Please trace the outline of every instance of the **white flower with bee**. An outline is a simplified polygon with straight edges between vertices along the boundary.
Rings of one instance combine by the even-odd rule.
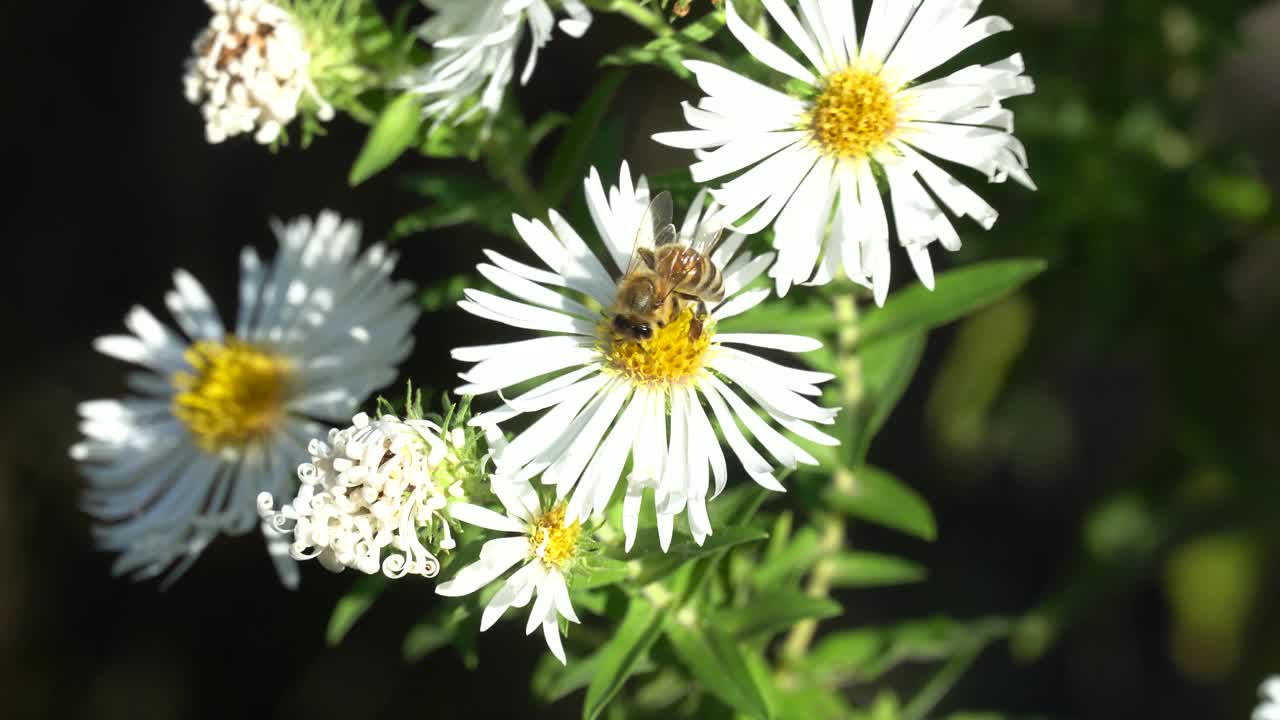
[[[525,413],[539,416],[494,457],[497,474],[555,485],[557,498],[566,500],[567,524],[604,512],[630,459],[622,519],[628,550],[635,539],[644,491],[654,490],[660,543],[668,548],[678,514],[686,513],[691,536],[700,544],[712,531],[705,503],[726,486],[728,470],[721,437],[753,479],[768,490],[784,491],[774,471],[818,461],[774,426],[816,443],[839,444],[814,426],[833,423],[836,412],[811,401],[831,375],[779,364],[741,348],[804,352],[821,348],[819,341],[799,335],[718,333],[716,323],[754,308],[770,294],[769,288],[748,288],[771,265],[773,253],[758,256],[744,250],[745,237],[735,232],[718,245],[716,228],[703,228],[703,195],[694,200],[678,232],[670,223],[670,201],[661,194],[652,204],[646,179],[634,183],[624,162],[618,185],[606,191],[594,168],[585,183],[587,205],[608,256],[602,260],[557,212],[549,212],[550,224],[514,216],[517,231],[543,266],[536,267],[488,250],[478,272],[511,297],[470,289],[459,306],[474,315],[545,335],[531,339],[453,350],[455,359],[475,364],[463,373],[459,394],[500,394],[504,404],[472,419],[477,425],[506,425]],[[536,378],[539,382],[514,397],[509,394]],[[751,437],[774,459],[769,461],[752,445]],[[772,422],[762,419],[753,405],[761,408]]]

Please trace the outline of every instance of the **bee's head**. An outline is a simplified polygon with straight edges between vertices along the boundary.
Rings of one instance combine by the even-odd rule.
[[[638,322],[623,315],[619,314],[614,316],[612,323],[614,329],[622,335],[640,341],[647,340],[653,336],[653,329],[650,324],[643,322]]]

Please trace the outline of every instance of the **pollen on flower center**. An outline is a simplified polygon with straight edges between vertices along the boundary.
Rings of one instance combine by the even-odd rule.
[[[542,515],[534,524],[530,537],[530,548],[546,564],[553,567],[559,567],[573,556],[581,529],[580,523],[576,521],[568,526],[564,526],[565,506],[561,505]]]
[[[683,381],[695,375],[704,365],[714,332],[714,325],[710,317],[704,320],[704,327],[698,338],[690,340],[690,326],[693,319],[693,309],[689,307],[675,321],[656,329],[652,337],[642,342],[623,337],[614,332],[607,321],[600,324],[601,349],[608,358],[611,368],[626,375],[636,382],[666,384]]]
[[[898,113],[894,96],[881,76],[873,72],[850,68],[835,73],[828,77],[822,91],[814,103],[811,113],[811,128],[815,138],[827,154],[845,158],[863,157],[886,141],[897,127]]]
[[[186,425],[201,446],[207,450],[216,450],[229,446],[242,445],[271,431],[281,419],[286,385],[290,369],[287,361],[234,338],[227,338],[224,342],[205,340],[197,342],[183,354],[194,372],[179,371],[172,376],[172,385],[177,391],[172,406],[174,415]]]

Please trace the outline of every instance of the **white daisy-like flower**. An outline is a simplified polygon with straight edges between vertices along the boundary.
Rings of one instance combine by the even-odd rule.
[[[289,13],[277,5],[259,0],[205,0],[213,14],[209,24],[193,41],[193,56],[188,60],[183,81],[186,98],[193,104],[199,104],[206,123],[206,137],[212,144],[243,133],[252,133],[257,142],[267,144],[275,142],[284,127],[295,118],[304,93],[318,106],[317,115],[322,121],[332,119],[334,109],[319,96],[309,74],[311,56],[303,33]]]
[[[800,0],[798,18],[783,0],[762,0],[765,9],[807,61],[808,67],[749,27],[727,2],[728,29],[757,60],[806,88],[794,97],[709,62],[686,61],[707,97],[683,110],[692,130],[655,134],[657,142],[697,151],[699,159],[689,170],[698,183],[740,173],[711,193],[724,207],[724,221],[734,222],[755,211],[739,228],[752,234],[774,222],[778,262],[770,272],[781,295],[794,283],[825,283],[842,269],[847,277],[872,287],[877,303],[883,303],[890,280],[890,222],[878,183],[887,185],[894,232],[921,281],[932,289],[934,276],[928,247],[936,240],[949,251],[960,247],[960,238],[936,199],[956,216],[969,216],[989,230],[998,214],[989,204],[930,159],[929,155],[982,171],[992,183],[1011,178],[1034,190],[1023,145],[1012,135],[1013,115],[1000,101],[1035,90],[1019,54],[989,65],[973,65],[926,83],[918,80],[978,41],[1012,27],[1003,17],[974,19],[981,0],[874,0],[860,44],[851,0]]]
[[[546,268],[537,268],[486,250],[491,263],[478,265],[481,274],[515,299],[470,289],[459,306],[476,316],[553,335],[516,342],[455,349],[454,358],[477,364],[459,375],[468,383],[457,390],[461,395],[498,392],[536,378],[549,378],[533,389],[472,420],[478,426],[503,424],[521,414],[547,411],[494,457],[498,473],[526,480],[540,474],[543,483],[555,484],[558,498],[568,498],[566,518],[569,523],[604,511],[629,456],[633,462],[623,506],[627,548],[634,542],[643,491],[652,487],[656,492],[659,537],[664,549],[670,544],[674,516],[687,509],[690,530],[699,544],[712,532],[706,509],[710,472],[717,495],[726,484],[726,464],[716,432],[702,403],[709,403],[723,437],[753,479],[770,490],[783,491],[771,463],[753,448],[740,423],[782,467],[817,463],[812,456],[776,430],[742,397],[744,393],[778,425],[816,443],[839,444],[810,423],[832,424],[837,411],[820,407],[809,399],[831,375],[779,365],[741,347],[800,352],[821,348],[819,341],[797,335],[716,333],[716,322],[751,309],[771,294],[769,288],[745,289],[770,265],[772,254],[739,253],[745,236],[734,233],[714,251],[710,259],[723,273],[724,301],[711,310],[702,332],[693,338],[691,307],[643,342],[625,339],[612,329],[610,312],[650,197],[646,179],[634,184],[624,162],[619,185],[606,193],[594,168],[585,183],[588,208],[614,268],[609,271],[561,216],[550,212],[551,227],[515,216],[516,230]],[[702,195],[691,206],[679,235],[684,243],[692,238],[702,217]]]
[[[410,283],[389,280],[397,257],[378,244],[358,258],[360,228],[326,210],[317,218],[272,225],[281,246],[273,263],[264,265],[252,247],[242,250],[238,313],[232,330],[225,327],[210,297],[195,278],[181,269],[174,273],[175,288],[164,298],[182,333],[171,331],[144,308],[135,305],[124,320],[131,334],[101,337],[93,344],[100,353],[144,367],[127,378],[135,396],[122,400],[94,400],[79,405],[85,439],[70,449],[88,481],[83,507],[98,520],[94,531],[101,548],[121,553],[113,572],[147,579],[171,568],[169,579],[178,577],[218,533],[245,533],[259,520],[254,498],[261,492],[293,497],[292,470],[304,455],[308,439],[324,433],[318,419],[331,423],[348,418],[370,393],[394,380],[397,365],[413,347],[411,329],[418,315]],[[284,540],[272,532],[268,543],[285,584],[296,584],[296,566],[285,556]]]
[[[1252,720],[1280,720],[1280,675],[1268,677],[1261,685],[1259,691],[1261,702],[1252,715]]]
[[[517,563],[525,564],[510,576],[483,610],[480,629],[486,631],[511,607],[521,608],[534,600],[526,626],[526,635],[541,626],[548,647],[562,664],[566,662],[558,625],[558,615],[573,623],[580,622],[571,604],[565,576],[576,557],[582,535],[581,523],[567,520],[563,503],[545,510],[536,492],[529,482],[494,476],[491,488],[505,509],[506,515],[469,503],[454,503],[449,506],[449,514],[458,521],[490,530],[517,534],[487,541],[482,547],[477,561],[460,569],[451,579],[435,588],[439,595],[454,597],[468,595],[488,585]]]
[[[432,578],[439,570],[439,560],[422,541],[424,536],[446,551],[455,545],[448,526],[441,513],[450,500],[464,496],[462,479],[451,472],[461,460],[456,453],[464,448],[465,432],[457,427],[450,432],[447,443],[439,426],[424,419],[401,419],[390,414],[373,421],[362,412],[353,417],[351,426],[343,430],[330,429],[327,441],[312,440],[307,449],[313,460],[297,467],[301,485],[296,498],[276,512],[271,493],[261,493],[258,498],[259,514],[277,531],[294,536],[289,553],[296,560],[316,558],[326,568],[337,573],[348,567],[369,574],[380,572],[392,579],[411,574]]]
[[[519,82],[525,85],[534,72],[538,51],[549,42],[556,22],[554,13],[547,0],[422,0],[437,13],[420,27],[419,35],[434,47],[433,60],[405,81],[405,86],[426,97],[425,114],[430,117],[462,121],[477,111],[496,112],[501,105],[504,93],[514,74],[517,48],[528,25],[532,42]],[[589,27],[593,16],[581,0],[563,0],[560,5],[568,16],[557,23],[561,30],[572,37],[581,37]],[[478,102],[466,112],[458,113],[478,92]]]

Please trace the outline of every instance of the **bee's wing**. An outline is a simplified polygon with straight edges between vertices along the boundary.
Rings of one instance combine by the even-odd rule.
[[[629,263],[623,276],[629,275],[645,262],[644,258],[645,250],[652,260],[655,248],[674,241],[676,233],[672,220],[672,203],[670,194],[664,191],[654,197],[639,222]]]
[[[712,254],[723,237],[724,224],[713,221],[699,223],[694,232],[689,244],[692,249],[710,260]]]

